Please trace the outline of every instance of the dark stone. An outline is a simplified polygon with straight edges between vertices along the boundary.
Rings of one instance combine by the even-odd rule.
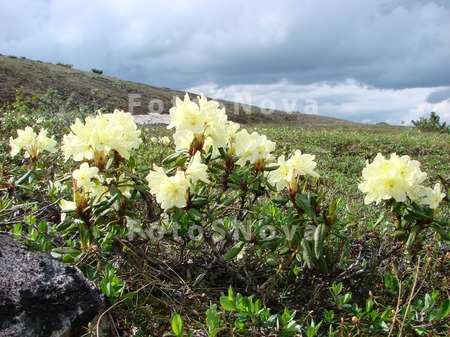
[[[99,290],[89,283],[79,270],[55,260],[48,254],[28,251],[25,245],[13,239],[7,235],[0,235],[0,336],[43,337],[77,337],[86,333],[87,324],[97,316],[104,306],[104,297]]]

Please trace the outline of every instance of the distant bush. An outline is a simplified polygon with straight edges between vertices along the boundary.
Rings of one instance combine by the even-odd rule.
[[[421,117],[416,121],[412,120],[411,123],[421,131],[426,132],[434,132],[449,133],[450,131],[450,126],[447,126],[446,122],[442,123],[440,121],[440,116],[435,112],[431,112],[429,117]]]
[[[68,64],[59,62],[57,63],[56,64],[56,65],[68,68],[72,68],[73,66],[72,64]]]
[[[93,68],[90,70],[94,73],[99,74],[103,74],[103,70],[98,69],[94,68]]]
[[[17,59],[17,56],[13,55],[9,55],[9,58]]]

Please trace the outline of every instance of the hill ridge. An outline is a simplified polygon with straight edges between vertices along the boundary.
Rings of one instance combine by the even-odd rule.
[[[110,110],[117,108],[137,114],[145,114],[149,112],[168,113],[174,102],[174,97],[184,98],[185,92],[164,88],[160,88],[140,83],[120,79],[97,73],[74,69],[66,66],[3,55],[0,54],[0,105],[15,101],[16,92],[21,86],[25,98],[45,95],[49,89],[56,90],[65,100],[72,96],[77,102],[88,105],[94,102]],[[324,116],[300,113],[291,113],[275,110],[269,114],[262,113],[262,108],[255,106],[249,106],[229,101],[218,99],[217,101],[225,107],[230,120],[240,123],[257,122],[278,122],[282,121],[295,122],[303,124],[356,124],[353,122]],[[200,94],[188,93],[192,99]]]

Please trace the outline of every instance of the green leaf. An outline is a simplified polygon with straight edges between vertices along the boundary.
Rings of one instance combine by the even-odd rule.
[[[430,295],[428,294],[429,293],[425,294],[424,302],[424,306],[422,310],[423,311],[427,311],[430,307],[432,303]]]
[[[230,311],[236,311],[236,307],[234,303],[226,296],[222,296],[221,298],[220,296],[220,303],[223,309]]]
[[[338,296],[341,292],[343,288],[343,286],[342,282],[338,283],[333,283],[332,285],[332,289],[334,296]]]
[[[415,241],[417,234],[417,233],[421,226],[417,225],[410,230],[410,232],[409,236],[406,242],[406,246],[409,248],[411,248]]]
[[[191,200],[190,205],[194,207],[202,207],[208,204],[209,202],[210,201],[206,198],[196,198]]]
[[[403,229],[399,229],[399,230],[394,231],[393,235],[395,238],[402,239],[407,233],[407,231]]]
[[[177,337],[181,337],[183,336],[184,328],[184,324],[180,315],[176,313],[172,316],[171,323],[172,330]]]
[[[298,207],[303,210],[312,218],[314,218],[316,215],[314,211],[311,206],[310,201],[304,195],[298,194],[295,196],[295,200]]]
[[[182,153],[180,152],[175,152],[167,157],[162,161],[162,165],[165,166],[173,162],[175,162]]]
[[[308,241],[304,239],[302,239],[301,244],[301,248],[303,260],[305,261],[309,269],[313,269],[315,266],[315,260],[316,260],[311,247]]]
[[[445,318],[450,315],[450,299],[445,299],[441,304],[439,310],[439,314],[436,318],[436,320],[440,320]]]
[[[323,274],[327,275],[328,273],[328,269],[326,261],[323,255],[321,255],[318,259],[318,265],[319,269]]]
[[[323,255],[323,245],[327,232],[327,226],[324,224],[319,224],[316,229],[314,235],[314,252],[317,259],[319,259],[324,256]]]
[[[366,312],[370,312],[372,310],[374,303],[374,301],[370,298],[369,297],[366,301]]]
[[[38,228],[39,231],[42,232],[46,232],[47,230],[47,222],[44,220],[42,220]]]
[[[220,328],[216,328],[210,331],[209,332],[209,337],[213,337],[217,335],[220,332],[226,328],[224,327],[218,327]]]
[[[223,147],[219,147],[218,150],[222,159],[225,160],[229,159],[228,158],[228,154],[224,148]]]
[[[227,207],[231,205],[236,201],[238,197],[236,196],[232,197],[231,197],[227,199],[223,202],[221,206],[223,206]]]
[[[417,335],[421,336],[424,335],[428,335],[429,331],[426,328],[422,327],[415,327],[414,330],[415,331]]]
[[[19,223],[19,224],[14,225],[13,229],[13,233],[17,235],[21,235],[22,233],[22,224]]]
[[[264,171],[273,171],[279,168],[281,166],[276,164],[272,164],[270,165],[265,166]]]
[[[431,226],[441,237],[443,239],[447,241],[450,241],[450,234],[443,229],[442,227],[437,224],[433,223]]]
[[[106,204],[98,208],[95,208],[93,212],[95,213],[93,214],[97,216],[100,215],[104,215],[103,212],[107,212],[109,211],[108,208],[110,208],[119,197],[120,193],[116,193],[110,198]]]
[[[236,243],[224,257],[225,261],[228,261],[234,258],[240,253],[243,248],[245,244],[245,242],[239,241],[240,242]]]
[[[190,208],[187,212],[189,216],[190,219],[195,222],[201,222],[203,219],[203,214],[196,209],[194,208]]]
[[[71,218],[68,217],[62,222],[55,226],[55,230],[59,232],[65,231],[67,230],[69,231],[75,227],[76,227],[76,225]]]
[[[21,185],[24,181],[28,179],[32,173],[31,169],[30,171],[26,172],[23,176],[16,181],[16,185]]]
[[[132,188],[133,188],[133,189],[143,193],[148,193],[150,189],[149,188],[148,186],[141,185],[129,184],[131,185],[126,185],[124,186],[128,186]]]
[[[289,199],[288,198],[285,198],[281,199],[272,199],[272,201],[276,204],[282,205],[282,206],[286,205],[289,201]]]
[[[72,263],[78,258],[84,254],[80,251],[71,247],[57,247],[59,248],[54,248],[51,252],[52,257],[66,263]]]
[[[240,189],[240,185],[238,185],[234,183],[228,183],[227,186],[233,189]]]

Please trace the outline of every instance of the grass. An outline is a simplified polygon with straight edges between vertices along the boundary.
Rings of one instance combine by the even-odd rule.
[[[131,239],[125,235],[126,226],[99,227],[99,232],[106,230],[98,252],[73,261],[94,282],[108,291],[112,302],[107,315],[111,323],[113,336],[160,336],[171,330],[171,317],[174,312],[180,314],[187,328],[206,330],[205,314],[213,303],[219,305],[221,296],[226,295],[230,286],[237,292],[260,299],[263,306],[281,315],[286,307],[302,328],[303,335],[312,336],[415,335],[448,336],[450,325],[449,315],[437,320],[437,312],[449,297],[450,271],[450,247],[432,231],[415,247],[413,257],[408,257],[392,236],[394,217],[384,215],[386,208],[382,205],[365,205],[357,187],[366,161],[370,161],[380,152],[386,156],[394,152],[420,161],[422,170],[429,173],[429,185],[448,179],[449,138],[440,134],[418,132],[416,128],[379,125],[305,125],[292,123],[252,123],[244,127],[264,134],[277,143],[276,155],[289,154],[297,149],[316,156],[317,172],[322,176],[319,180],[328,207],[337,199],[337,217],[342,220],[335,228],[338,235],[330,241],[327,249],[338,251],[335,265],[329,275],[306,268],[305,264],[280,253],[279,247],[273,251],[248,243],[245,258],[220,264],[204,242],[197,243],[186,239],[175,241],[169,237],[159,241],[138,237]],[[14,233],[36,249],[38,242],[74,242],[77,235],[72,232],[69,237],[56,230],[36,231],[37,226],[44,221],[53,229],[59,225],[59,211],[37,212],[53,202],[46,183],[60,178],[76,166],[57,156],[43,158],[47,163],[42,183],[30,181],[29,186],[13,185],[26,171],[22,159],[9,157],[8,139],[16,136],[15,130],[28,124],[50,128],[58,141],[69,131],[68,119],[81,118],[92,112],[69,107],[63,118],[55,115],[40,118],[45,111],[35,104],[33,108],[19,100],[14,106],[3,107],[0,152],[0,229]],[[274,336],[265,325],[269,320],[254,312],[232,312],[222,308],[218,320],[225,329],[216,336]],[[151,142],[152,137],[171,136],[172,132],[163,126],[141,126],[143,143],[134,153],[135,165],[142,179],[154,163],[159,164],[173,151],[170,147]],[[282,222],[289,206],[269,207],[264,200],[255,204],[255,211]],[[132,214],[148,225],[153,221],[146,217],[145,199],[140,199],[133,205]],[[447,199],[438,217],[445,222],[450,218]],[[238,320],[249,319],[245,330],[237,331]],[[352,264],[365,272],[360,275],[351,270]],[[241,275],[248,276],[249,283],[243,282]],[[102,270],[97,264],[101,259]]]
[[[339,207],[340,217],[347,220],[347,225],[341,229],[341,234],[351,238],[346,248],[349,255],[358,255],[358,244],[374,245],[363,254],[378,254],[370,250],[381,249],[394,244],[388,225],[395,221],[391,218],[386,218],[382,222],[378,221],[386,209],[381,205],[365,205],[363,201],[364,197],[357,187],[367,160],[371,161],[379,152],[387,156],[394,152],[400,155],[408,155],[422,163],[422,170],[429,173],[429,182],[430,186],[441,179],[448,178],[449,139],[437,133],[423,133],[414,128],[380,125],[328,126],[284,124],[251,124],[248,128],[265,134],[277,144],[277,155],[291,153],[297,149],[316,156],[317,167],[326,195],[340,200]],[[344,281],[344,287],[348,293],[352,293],[354,298],[352,306],[364,306],[371,293],[376,295],[380,308],[394,310],[398,300],[412,300],[439,288],[444,299],[448,294],[447,286],[450,275],[445,269],[450,264],[448,249],[441,250],[442,244],[437,244],[433,239],[423,247],[421,262],[407,261],[395,256],[390,257],[381,263],[377,272],[373,272],[369,278]],[[299,311],[305,321],[308,317],[315,318],[316,322],[324,318],[319,313],[331,308],[324,303],[331,300],[327,288],[333,284],[333,277],[325,278],[309,274],[302,278],[291,279],[286,275],[285,285],[279,284],[272,293],[272,299],[266,294],[262,295],[273,310],[280,310],[285,306]],[[218,293],[224,292],[230,283],[220,281],[220,277],[215,276],[203,285],[198,285],[193,289],[191,279],[179,283],[185,291],[193,292],[195,312],[205,311],[210,300],[217,303]],[[195,327],[195,316],[191,310],[193,304],[182,296],[180,310]],[[145,130],[145,134],[154,135],[171,135],[164,127],[152,126]],[[364,335],[354,326],[342,326],[340,332],[342,336]],[[402,279],[403,288],[385,286],[389,278]],[[345,305],[339,310],[345,323],[350,325],[352,314],[345,319]],[[448,209],[444,204],[441,219],[449,219]],[[420,292],[414,294],[414,288],[420,283]],[[245,285],[233,285],[245,292]],[[175,273],[176,277],[186,280],[184,275]],[[185,273],[187,266],[178,266]],[[166,306],[177,305],[166,301]],[[292,295],[292,291],[299,291],[298,295]],[[273,271],[266,270],[267,274],[273,275]],[[368,329],[371,333],[376,335],[375,330]],[[439,332],[430,330],[433,336]],[[265,273],[262,269],[254,273]],[[231,283],[233,278],[225,277]],[[377,332],[382,335],[388,332]],[[443,325],[448,327],[448,321]]]

